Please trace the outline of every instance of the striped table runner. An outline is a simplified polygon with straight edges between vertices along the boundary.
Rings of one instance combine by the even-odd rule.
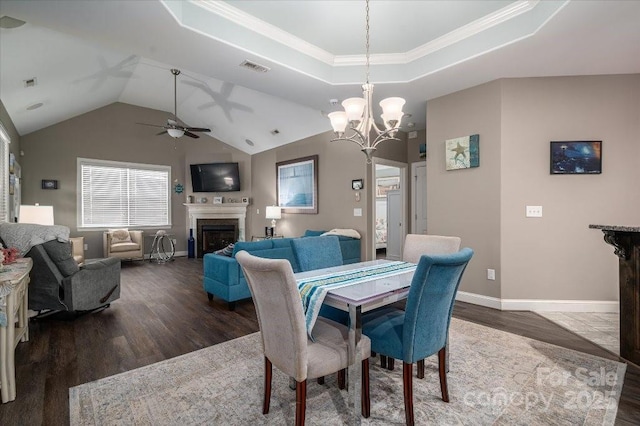
[[[400,274],[416,269],[416,264],[399,261],[395,261],[387,263],[359,268],[347,271],[339,272],[308,278],[303,278],[296,280],[299,291],[301,295],[307,330],[309,338],[313,340],[311,332],[316,320],[322,304],[326,295],[330,290],[355,284]]]

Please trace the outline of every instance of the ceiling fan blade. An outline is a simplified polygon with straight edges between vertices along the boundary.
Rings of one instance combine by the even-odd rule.
[[[187,130],[193,132],[210,132],[212,131],[208,128],[187,127],[186,127],[185,130]]]
[[[169,133],[165,130],[156,134],[157,136],[160,135],[166,134]]]
[[[155,127],[165,128],[166,130],[166,126],[161,125],[157,125],[153,124],[143,123],[137,122],[136,124],[148,126]]]
[[[188,130],[185,130],[184,133],[185,136],[188,136],[192,138],[199,138],[199,136],[193,133]]]

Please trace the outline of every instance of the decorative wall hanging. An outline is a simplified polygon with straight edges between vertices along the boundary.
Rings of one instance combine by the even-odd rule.
[[[445,150],[446,170],[452,170],[479,167],[479,135],[477,134],[451,139],[445,141]]]
[[[550,174],[600,174],[602,170],[602,141],[552,141],[550,144]]]
[[[355,190],[361,190],[364,188],[363,179],[358,179],[356,180],[352,180],[352,189]]]
[[[58,189],[58,181],[56,180],[42,180],[41,183],[41,188],[44,189]]]
[[[307,157],[276,163],[276,195],[278,203],[284,213],[295,213],[318,214],[318,155]]]

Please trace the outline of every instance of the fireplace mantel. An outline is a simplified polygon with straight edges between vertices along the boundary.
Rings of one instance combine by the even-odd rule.
[[[246,216],[248,203],[225,203],[217,205],[201,203],[184,203],[187,209],[187,213],[186,235],[189,235],[189,229],[196,230],[197,220],[200,219],[238,219],[239,234],[238,241],[245,241]],[[197,238],[194,231],[194,237],[196,240],[196,248],[198,243]]]

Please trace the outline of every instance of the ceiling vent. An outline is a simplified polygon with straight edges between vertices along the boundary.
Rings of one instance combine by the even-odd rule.
[[[272,129],[270,133],[275,136],[276,135],[277,135],[281,132],[277,129]]]
[[[34,78],[23,80],[24,82],[24,86],[25,88],[34,87],[37,85],[37,80],[34,76]]]
[[[257,72],[266,72],[270,71],[270,68],[256,63],[248,60],[244,60],[240,65],[240,66],[251,70]]]

